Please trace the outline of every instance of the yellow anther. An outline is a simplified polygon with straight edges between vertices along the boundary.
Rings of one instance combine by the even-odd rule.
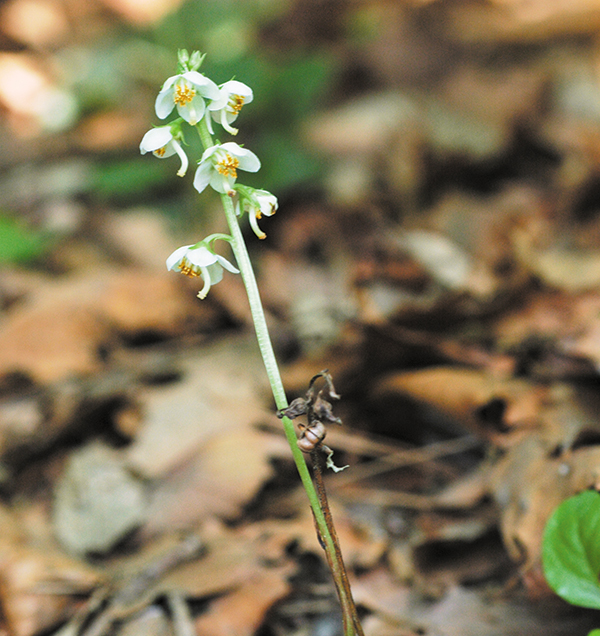
[[[161,158],[165,155],[166,150],[166,146],[164,146],[162,147],[157,149],[153,151],[153,154],[158,157]]]
[[[245,102],[245,97],[238,95],[231,95],[228,104],[229,109],[232,114],[238,115],[242,108]]]
[[[228,152],[224,158],[217,162],[216,167],[217,171],[224,176],[230,176],[237,179],[237,169],[239,166],[239,161],[237,158],[233,158]]]
[[[181,84],[176,84],[174,92],[174,103],[178,106],[184,107],[185,106],[192,101],[196,93],[195,89],[190,85],[185,82],[179,83]]]
[[[196,268],[185,259],[184,258],[179,266],[180,272],[185,275],[191,277],[197,277],[200,275]]]

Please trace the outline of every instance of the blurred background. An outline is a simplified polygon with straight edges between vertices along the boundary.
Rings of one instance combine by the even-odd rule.
[[[242,221],[290,399],[304,394],[311,376],[328,367],[343,401],[334,407],[345,424],[328,432],[337,459],[352,468],[329,479],[333,506],[368,635],[584,635],[595,619],[559,604],[541,575],[540,550],[544,522],[564,497],[597,484],[599,471],[600,257],[600,2],[594,0],[10,0],[0,3],[0,603],[0,635],[31,636],[67,629],[70,636],[94,636],[119,631],[171,634],[175,588],[185,600],[198,634],[339,634],[337,605],[264,379],[241,281],[228,273],[203,302],[197,301],[198,282],[165,271],[165,259],[175,248],[227,229],[216,193],[194,191],[191,174],[178,178],[179,159],[139,155],[139,142],[157,120],[153,104],[163,82],[176,72],[177,48],[207,53],[201,71],[218,84],[234,78],[252,87],[255,100],[241,111],[236,139],[261,157],[262,169],[238,181],[271,191],[280,199],[278,213],[259,222],[268,239],[260,242]],[[123,615],[87,601],[95,590],[114,600],[122,572],[147,573],[165,536],[175,563],[191,560],[172,579],[147,582]],[[173,532],[197,532],[206,550],[185,552]],[[186,149],[193,166],[203,149],[189,134]]]

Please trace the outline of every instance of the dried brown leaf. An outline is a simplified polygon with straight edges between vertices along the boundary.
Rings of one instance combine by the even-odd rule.
[[[274,603],[289,593],[291,586],[287,581],[292,569],[291,564],[273,569],[259,571],[248,577],[238,589],[212,602],[207,612],[195,620],[196,632],[208,636],[253,636],[263,621],[268,610]]]
[[[88,566],[65,555],[52,545],[28,545],[15,538],[7,539],[5,534],[0,545],[0,597],[7,622],[12,636],[30,636],[54,625],[73,611],[76,604],[75,595],[88,594],[101,580],[101,575]]]
[[[57,299],[56,303],[51,301],[28,303],[12,311],[0,330],[0,375],[18,372],[23,373],[41,383],[49,383],[74,375],[88,375],[102,368],[98,353],[101,344],[107,340],[109,333],[108,329],[97,314],[79,303],[68,305]]]
[[[262,403],[263,388],[266,380],[254,338],[227,338],[187,353],[180,362],[181,380],[167,385],[147,388],[139,392],[138,400],[144,420],[142,428],[128,451],[130,466],[145,476],[153,478],[164,475],[195,455],[198,450],[214,436],[224,435],[228,431],[241,427],[253,425],[265,417],[265,410]]]
[[[529,428],[538,423],[538,413],[541,402],[544,398],[544,392],[524,380],[495,378],[484,370],[469,369],[461,367],[436,367],[415,371],[393,373],[383,378],[376,388],[375,396],[382,396],[396,393],[406,395],[416,400],[430,404],[455,418],[464,425],[480,434],[489,435],[491,431],[486,431],[480,420],[479,410],[492,400],[503,400],[506,405],[503,415],[503,425],[511,428],[522,427]],[[500,423],[495,424],[501,428]]]
[[[256,495],[267,479],[272,476],[272,468],[269,461],[271,454],[270,436],[244,427],[219,432],[202,445],[193,459],[162,480],[152,495],[145,532],[153,534],[167,529],[184,528],[196,523],[207,515],[215,515],[230,518],[237,517],[244,506]]]
[[[115,332],[119,331],[132,335],[149,332],[180,333],[185,327],[186,319],[193,314],[193,307],[173,276],[140,270],[124,270],[114,272],[100,271],[47,282],[8,312],[5,320],[0,329],[0,376],[16,372],[23,373],[42,383],[54,382],[76,375],[88,375],[101,369],[103,365],[99,353],[100,348],[109,344]]]

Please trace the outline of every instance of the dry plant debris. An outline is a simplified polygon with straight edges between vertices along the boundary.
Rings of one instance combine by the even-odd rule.
[[[345,427],[329,427],[327,441],[349,470],[327,478],[334,516],[368,636],[575,635],[597,626],[594,616],[564,609],[544,583],[540,567],[541,532],[554,506],[573,493],[600,486],[600,434],[598,384],[600,362],[600,94],[597,3],[590,0],[372,1],[325,3],[298,0],[275,7],[264,17],[202,25],[200,45],[215,48],[230,33],[239,50],[227,50],[268,76],[266,57],[278,54],[278,66],[294,46],[338,59],[327,98],[293,123],[304,144],[327,161],[314,193],[281,185],[281,207],[269,230],[269,245],[256,250],[261,289],[280,355],[289,361],[284,375],[290,399],[304,394],[308,378],[328,367],[343,398],[336,406]],[[186,194],[172,180],[130,189],[118,196],[103,195],[96,167],[115,163],[113,175],[126,176],[124,157],[135,157],[150,116],[149,96],[159,82],[172,46],[145,40],[145,29],[177,23],[189,4],[173,0],[10,0],[0,9],[0,193],[5,214],[56,238],[27,268],[2,259],[0,290],[0,636],[134,636],[323,633],[337,620],[334,590],[319,568],[322,558],[311,517],[301,499],[250,333],[238,280],[224,280],[201,305],[193,287],[163,271],[163,260],[177,242],[176,227],[188,226]],[[217,225],[207,207],[205,226]],[[286,87],[272,99],[279,106]]]

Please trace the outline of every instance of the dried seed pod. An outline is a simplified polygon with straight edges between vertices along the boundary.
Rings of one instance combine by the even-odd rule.
[[[304,452],[310,452],[316,449],[322,442],[326,435],[326,430],[325,426],[322,422],[315,420],[307,427],[302,430],[302,434],[298,441],[299,448]]]
[[[331,403],[324,399],[319,392],[312,406],[312,410],[315,417],[326,422],[340,424],[342,423],[341,419],[333,415]]]
[[[341,397],[335,390],[333,383],[332,378],[327,369],[325,369],[311,378],[309,385],[309,390],[307,393],[307,398],[312,401],[315,389],[314,385],[317,380],[321,378],[326,382],[326,386],[317,393],[321,396],[325,391],[328,395],[329,399],[339,400]]]
[[[277,417],[280,419],[285,416],[292,419],[307,412],[307,400],[303,398],[295,398],[289,405],[286,409],[282,409],[277,412]]]

